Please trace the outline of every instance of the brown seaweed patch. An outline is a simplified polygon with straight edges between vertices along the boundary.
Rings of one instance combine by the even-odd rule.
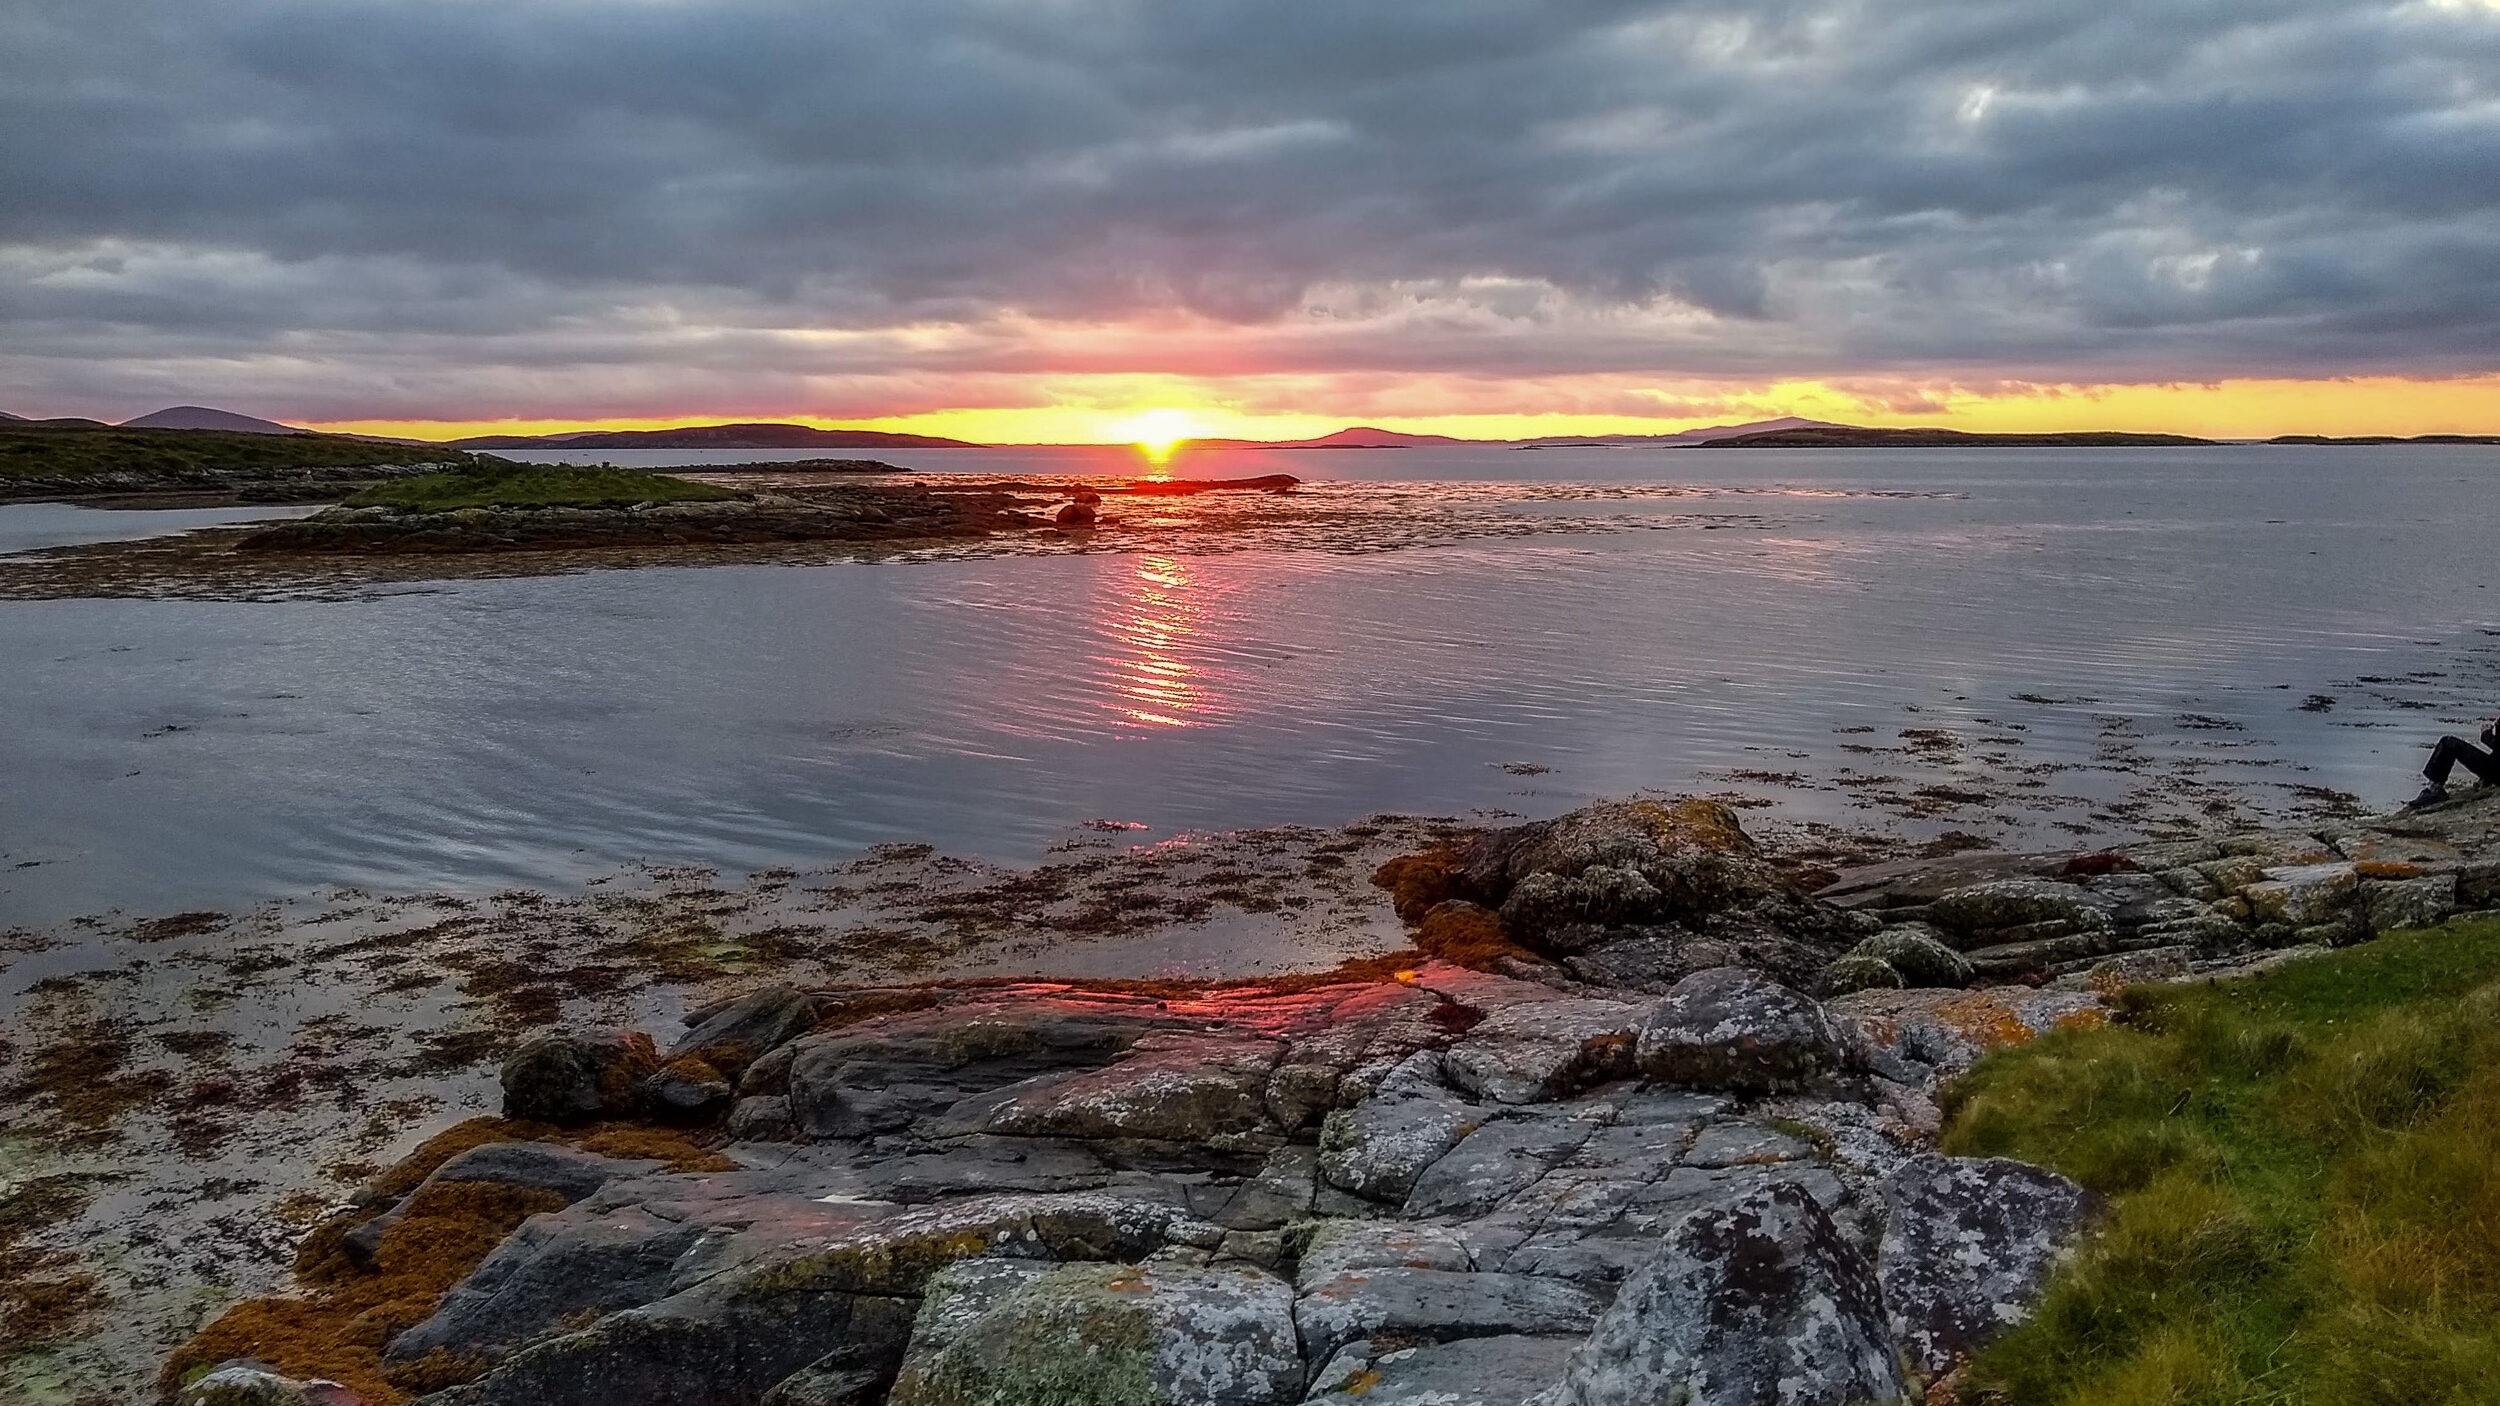
[[[92,1198],[79,1178],[68,1176],[37,1177],[0,1191],[0,1354],[13,1353],[78,1335],[85,1319],[111,1302],[94,1275],[84,1272],[64,1273],[76,1260],[66,1252],[24,1244],[25,1236],[44,1227],[61,1224],[82,1214]]]
[[[108,1021],[87,1021],[68,1026],[52,1041],[35,1049],[27,1059],[28,1075],[5,1091],[6,1098],[46,1105],[54,1117],[45,1135],[65,1146],[92,1148],[108,1143],[119,1136],[114,1126],[126,1113],[155,1099],[175,1083],[172,1075],[162,1071],[124,1072],[132,1050],[121,1028]]]

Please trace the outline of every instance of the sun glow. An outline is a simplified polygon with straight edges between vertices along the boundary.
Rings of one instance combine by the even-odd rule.
[[[1175,448],[1184,440],[1207,436],[1209,431],[1202,419],[1192,411],[1173,407],[1159,407],[1140,412],[1115,423],[1113,431],[1119,438],[1136,443],[1148,459],[1158,464],[1168,461]]]

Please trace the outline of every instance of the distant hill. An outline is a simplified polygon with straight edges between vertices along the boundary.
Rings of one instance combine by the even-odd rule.
[[[26,418],[5,412],[0,412],[0,422],[21,422]]]
[[[2426,434],[2414,436],[2347,436],[2291,435],[2278,436],[2264,442],[2271,444],[2296,445],[2386,445],[2409,444],[2482,445],[2500,445],[2500,435],[2440,434]]]
[[[164,409],[120,423],[122,428],[212,430],[241,433],[278,434],[294,435],[311,432],[264,419],[208,407],[184,405]]]
[[[1513,447],[1527,449],[1577,447],[1675,447],[1695,445],[1716,438],[1798,429],[1831,429],[1846,428],[1831,423],[1790,416],[1761,421],[1691,429],[1670,434],[1607,434],[1584,436],[1549,436],[1513,442]]]
[[[940,437],[853,429],[824,429],[785,423],[738,423],[643,431],[590,431],[536,436],[514,435],[482,436],[453,441],[454,447],[469,449],[767,449],[790,448],[933,448],[980,447],[969,442]]]
[[[1824,426],[1811,428],[1778,430],[1704,440],[1697,448],[1899,447],[1904,448],[2067,447],[2143,447],[2216,445],[2220,441],[2180,435],[2115,432],[2086,432],[2023,434],[1969,433],[1938,428],[1880,428],[1845,426]]]
[[[1371,427],[1351,427],[1319,437],[1285,441],[1268,441],[1233,439],[1193,439],[1184,442],[1190,447],[1204,449],[1391,449],[1435,445],[1459,445],[1485,443],[1446,436],[1404,433]]]
[[[1185,442],[1191,447],[1205,449],[1380,449],[1437,446],[1505,447],[1523,449],[1583,447],[1673,447],[1694,445],[1714,437],[1801,428],[1842,428],[1794,416],[1775,419],[1734,425],[1700,428],[1669,434],[1618,433],[1580,436],[1558,435],[1523,440],[1479,439],[1401,432],[1366,426],[1352,427],[1314,438],[1283,441],[1228,439],[1196,439]]]

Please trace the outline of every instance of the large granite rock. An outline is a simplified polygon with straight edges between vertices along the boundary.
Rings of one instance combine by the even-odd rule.
[[[1892,1333],[1910,1360],[1926,1372],[1940,1373],[2027,1315],[2051,1271],[2097,1208],[2092,1194],[2057,1173],[2009,1159],[1954,1158],[1931,1154],[1911,1160],[1880,1182],[1887,1221],[1876,1263]]]
[[[747,1402],[834,1352],[888,1368],[901,1361],[923,1286],[936,1271],[961,1258],[1000,1253],[1035,1259],[1134,1263],[1172,1244],[1211,1250],[1222,1242],[1223,1230],[1167,1203],[1081,1194],[979,1197],[879,1217],[843,1234],[799,1239],[730,1270],[711,1274],[657,1301],[602,1317],[588,1326],[514,1350],[476,1381],[423,1397],[428,1406],[680,1406],[695,1402]]]
[[[1780,1183],[1721,1208],[1695,1212],[1674,1225],[1654,1259],[1625,1283],[1587,1341],[1568,1361],[1561,1382],[1535,1400],[1542,1406],[1835,1406],[1896,1400],[1906,1391],[1890,1342],[1875,1272],[1813,1197],[1792,1183]]]
[[[1278,1041],[1232,1036],[1156,1034],[1142,1037],[1117,1062],[1101,1069],[1026,1081],[986,1095],[967,1098],[951,1108],[933,1130],[1050,1137],[1135,1138],[1194,1142],[1261,1129],[1268,1121],[1266,1086],[1284,1048]]]
[[[1814,1000],[1742,967],[1723,967],[1695,974],[1678,983],[1645,1015],[1635,1052],[1639,1071],[1650,1079],[1691,1088],[1760,1093],[1797,1088],[1843,1068],[1846,1053],[1837,1029]]]
[[[1069,1002],[1041,1000],[973,1009],[919,1011],[868,1021],[794,1042],[787,1075],[788,1110],[808,1136],[851,1138],[903,1131],[919,1119],[945,1112],[960,1100],[1040,1076],[1078,1071],[1107,1065],[1165,1022],[1130,1011]]]
[[[1498,912],[1509,936],[1534,951],[1559,958],[1582,980],[1627,990],[1660,991],[1697,970],[1733,962],[1753,966],[1790,981],[1807,982],[1860,932],[1853,917],[1795,894],[1776,869],[1760,860],[1732,811],[1714,801],[1603,802],[1548,820],[1490,832],[1469,845],[1451,886]]]
[[[1069,1265],[1050,1270],[997,1296],[968,1316],[946,1302],[924,1312],[933,1343],[913,1342],[888,1406],[1265,1406],[1299,1400],[1304,1372],[1292,1315],[1293,1291],[1284,1281],[1253,1267],[1151,1262],[1140,1265]]]
[[[341,1237],[341,1248],[354,1264],[369,1266],[382,1241],[426,1188],[449,1183],[480,1183],[554,1193],[568,1204],[588,1197],[613,1180],[658,1171],[660,1162],[638,1159],[612,1159],[565,1146],[531,1141],[508,1141],[477,1145],[447,1160],[406,1195],[389,1204]]]
[[[813,996],[786,985],[774,985],[704,1009],[702,1016],[665,1052],[668,1061],[697,1057],[734,1081],[753,1062],[810,1030],[819,1018],[819,1002]]]

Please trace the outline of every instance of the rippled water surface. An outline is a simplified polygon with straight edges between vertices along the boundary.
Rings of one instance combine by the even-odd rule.
[[[1778,816],[1976,833],[2000,841],[2131,830],[2155,821],[2401,800],[2427,739],[2500,707],[2487,515],[2499,455],[2487,449],[2242,448],[2170,451],[1409,451],[1209,453],[1172,466],[1191,477],[1291,471],[1319,484],[1302,505],[1348,511],[1199,550],[1144,529],[1079,552],[834,565],[659,568],[391,588],[351,599],[289,602],[0,601],[0,920],[44,924],[78,912],[230,907],[327,883],[403,891],[570,883],[623,862],[814,865],[897,839],[1024,863],[1089,818],[1174,830],[1346,821],[1373,811],[1551,813],[1592,795],[1696,788],[1779,801]],[[1121,451],[878,451],[878,457],[929,473],[1137,473]],[[60,540],[69,508],[0,508],[0,550]],[[657,464],[804,456],[651,452],[601,456]]]

